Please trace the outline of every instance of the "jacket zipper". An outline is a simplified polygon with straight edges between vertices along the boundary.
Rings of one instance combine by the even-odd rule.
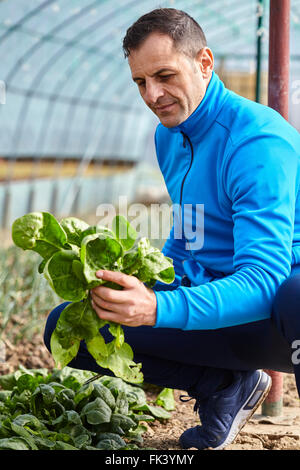
[[[191,149],[191,159],[189,167],[184,177],[181,185],[180,198],[180,210],[181,208],[183,191],[184,183],[193,163],[194,155],[194,151],[193,146],[190,139],[189,138],[185,133],[181,132],[183,136],[183,145],[185,149],[186,147],[186,141],[188,141]],[[185,274],[182,279],[182,284],[180,285],[185,285],[190,287],[191,283],[191,282],[187,277]],[[188,240],[184,237],[187,245],[188,245],[190,253],[191,258],[195,260],[197,262],[191,249],[190,250],[190,245]],[[209,269],[204,266],[203,266],[206,271],[215,279],[216,275],[212,273]],[[180,211],[180,222],[182,225],[182,216]],[[226,274],[222,272],[220,272],[225,278]]]
[[[184,177],[181,185],[180,198],[180,222],[182,228],[182,209],[181,204],[182,206],[183,189],[186,178],[191,168],[193,162],[194,156],[194,152],[192,143],[188,136],[182,132],[181,132],[184,140],[183,143],[184,149],[186,146],[186,141],[188,141],[191,149],[191,159],[189,167]],[[188,246],[192,257],[193,259],[193,254],[191,253],[189,241],[186,239],[184,235],[183,235]]]
[[[181,132],[183,136],[184,139],[183,146],[186,147],[186,143],[185,145],[186,140],[188,141],[191,149],[191,159],[189,167],[184,177],[181,185],[180,198],[180,208],[182,203],[183,189],[186,178],[191,168],[193,162],[194,154],[193,146],[188,136],[182,132]]]

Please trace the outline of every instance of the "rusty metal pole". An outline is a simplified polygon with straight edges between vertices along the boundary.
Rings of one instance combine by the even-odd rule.
[[[288,121],[289,93],[289,72],[290,50],[290,0],[270,0],[269,40],[269,66],[268,89],[268,105],[277,111]],[[262,414],[272,416],[278,416],[282,414],[283,388],[283,374],[279,372],[267,370],[266,372],[272,377],[272,386],[268,396],[262,406]]]
[[[290,0],[270,0],[269,45],[269,69],[268,92],[268,105],[277,111],[288,121],[289,89],[289,74],[290,52]]]

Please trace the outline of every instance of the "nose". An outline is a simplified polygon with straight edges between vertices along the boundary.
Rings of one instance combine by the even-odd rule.
[[[155,105],[158,102],[159,98],[163,97],[164,95],[164,90],[162,84],[159,83],[155,81],[149,80],[150,81],[146,82],[146,87],[144,95],[144,99],[147,103],[151,105]]]

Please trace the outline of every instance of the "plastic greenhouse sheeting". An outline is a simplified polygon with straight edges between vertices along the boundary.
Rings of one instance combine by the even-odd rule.
[[[138,17],[156,7],[173,7],[185,10],[195,18],[203,28],[217,61],[222,57],[226,57],[231,67],[249,67],[249,61],[255,60],[257,31],[257,0],[219,0],[175,0],[171,1],[137,0],[1,0],[0,5],[0,54],[1,58],[0,81],[1,102],[0,109],[0,155],[8,157],[32,156],[47,157],[79,157],[88,154],[96,158],[135,160],[143,159],[147,150],[152,152],[151,141],[157,120],[143,103],[131,78],[129,68],[122,51],[122,40],[126,30]],[[299,71],[299,52],[296,45],[300,43],[300,0],[291,0],[291,69]],[[265,1],[263,29],[257,33],[263,35],[266,67],[269,1]]]

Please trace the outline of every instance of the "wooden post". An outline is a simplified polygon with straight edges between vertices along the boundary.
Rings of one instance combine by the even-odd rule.
[[[290,50],[289,39],[290,41],[290,0],[270,0],[269,42],[269,67],[268,90],[268,105],[277,111],[288,121],[289,89],[289,72]],[[283,388],[283,374],[279,372],[267,370],[266,372],[272,377],[272,387],[265,401],[262,406],[262,412],[264,415],[277,416],[282,414]]]
[[[269,393],[262,405],[262,414],[266,416],[279,416],[282,414],[283,402],[283,374],[280,372],[269,370],[264,370],[272,377],[272,385]]]

